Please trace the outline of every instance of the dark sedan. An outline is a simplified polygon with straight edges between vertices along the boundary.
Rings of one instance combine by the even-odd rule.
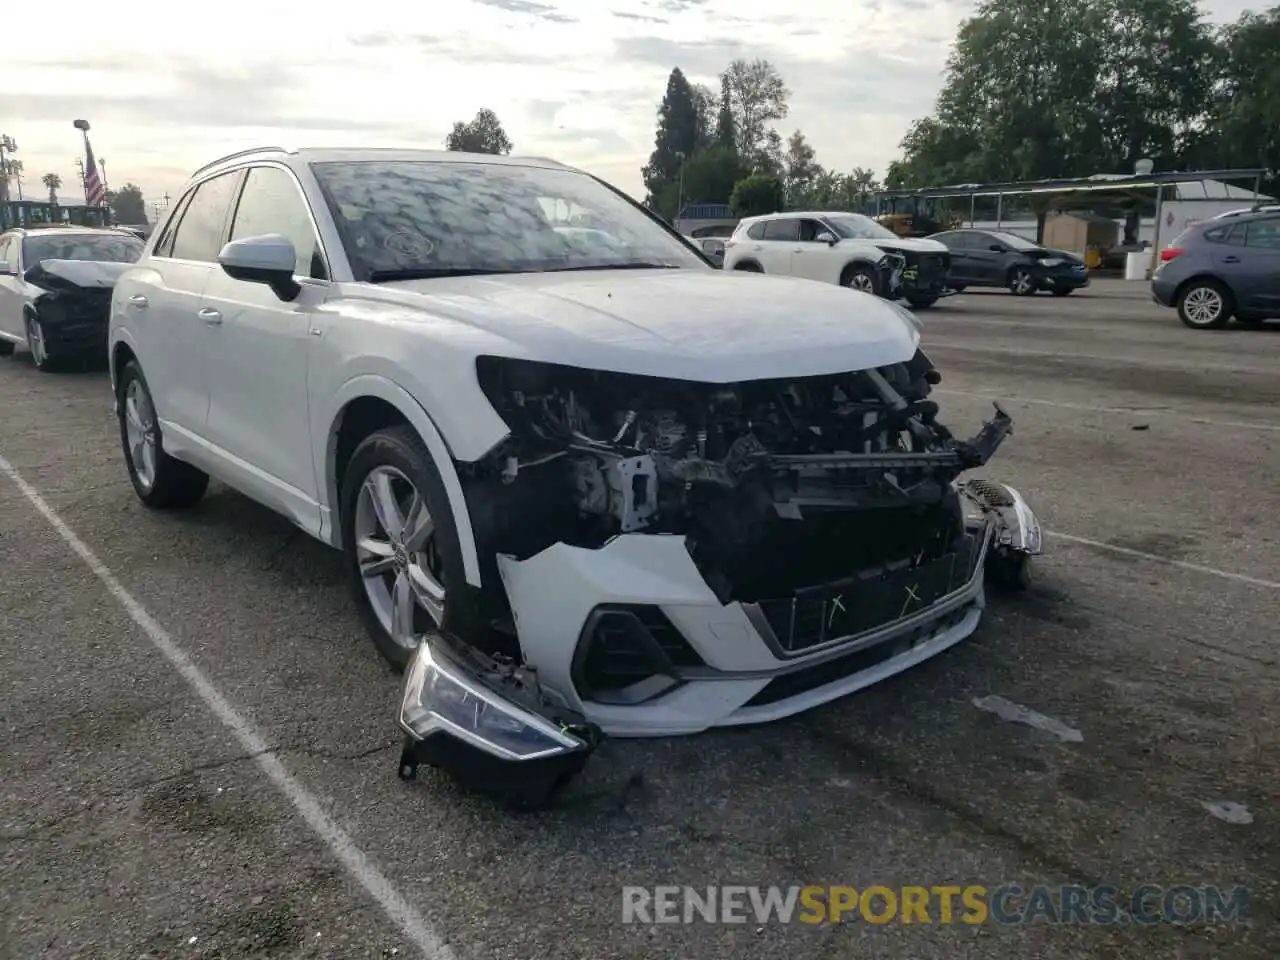
[[[968,286],[1005,287],[1016,295],[1032,295],[1043,289],[1061,297],[1090,284],[1085,262],[1074,254],[1041,246],[1011,233],[975,230],[956,230],[936,234],[930,238],[946,245],[951,252],[949,286],[958,292]]]

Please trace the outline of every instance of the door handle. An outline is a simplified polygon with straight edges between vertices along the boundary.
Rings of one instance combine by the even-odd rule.
[[[1234,255],[1227,255],[1222,258],[1222,263],[1239,263],[1239,257]]]
[[[222,315],[219,311],[209,308],[203,308],[198,311],[198,317],[203,320],[206,324],[213,326],[220,325],[223,321]]]
[[[139,309],[146,308],[148,305],[148,299],[144,296],[135,294],[128,297],[127,302],[132,306]]]

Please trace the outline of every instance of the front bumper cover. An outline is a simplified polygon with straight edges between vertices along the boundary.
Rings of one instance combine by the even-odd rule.
[[[957,589],[872,630],[835,639],[799,656],[781,656],[765,634],[769,627],[753,604],[721,604],[698,573],[679,535],[622,534],[596,550],[557,544],[523,561],[499,556],[499,566],[517,622],[528,667],[501,664],[448,635],[429,639],[416,650],[404,681],[399,723],[406,736],[400,764],[400,777],[412,780],[421,761],[445,768],[467,785],[523,805],[543,805],[577,772],[605,735],[632,737],[685,735],[713,727],[768,722],[837,699],[907,669],[962,641],[978,627],[985,605],[984,574],[1013,565],[1020,570],[1042,549],[1042,531],[1033,511],[1014,487],[976,478],[956,483],[966,514],[966,526],[979,544],[973,576]],[[659,609],[700,655],[704,666],[684,670],[670,690],[654,700],[633,704],[585,703],[578,697],[573,678],[575,643],[594,610],[610,604],[640,604]]]

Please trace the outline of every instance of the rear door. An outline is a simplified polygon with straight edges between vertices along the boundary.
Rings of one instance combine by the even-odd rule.
[[[166,446],[191,446],[182,434],[203,435],[210,398],[203,369],[207,329],[198,314],[205,285],[217,267],[216,258],[224,241],[231,203],[243,172],[236,170],[202,181],[185,195],[164,229],[150,255],[118,282],[113,308],[127,312],[127,325],[136,331],[144,371],[161,421],[181,428],[165,436]]]
[[[939,242],[946,246],[950,255],[950,269],[947,281],[963,283],[966,278],[965,272],[968,263],[964,241],[965,233],[960,231],[953,231],[937,234],[930,238]]]
[[[1237,249],[1240,256],[1240,283],[1236,289],[1240,307],[1272,313],[1280,311],[1280,217],[1257,218],[1236,226],[1243,229],[1243,246]]]
[[[785,275],[791,275],[793,267],[793,256],[799,244],[799,219],[778,218],[765,221],[762,241],[759,244],[760,250],[757,254],[766,273]]]
[[[965,250],[969,282],[990,285],[1003,285],[1008,248],[996,237],[988,233],[974,231],[965,234]]]

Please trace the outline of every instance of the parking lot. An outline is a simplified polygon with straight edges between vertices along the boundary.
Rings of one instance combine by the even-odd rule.
[[[923,313],[926,350],[944,373],[937,395],[956,434],[969,435],[999,397],[1017,425],[988,470],[1025,493],[1051,533],[1029,594],[992,600],[986,622],[971,640],[905,674],[845,700],[780,723],[675,740],[607,742],[555,811],[519,816],[461,791],[431,770],[409,784],[397,780],[396,679],[384,667],[357,622],[336,554],[221,485],[188,515],[153,515],[138,503],[124,472],[105,371],[40,375],[23,354],[0,361],[0,813],[0,958],[280,957],[663,958],[1275,958],[1280,865],[1280,665],[1276,652],[1280,589],[1280,328],[1194,332],[1148,301],[1146,284],[1102,280],[1066,299],[969,290]],[[979,885],[1249,886],[1250,925],[910,924],[622,924],[622,885]],[[1080,731],[1078,740],[1006,720],[973,703],[999,696]],[[1250,822],[1228,822],[1204,806],[1228,800],[1248,807]]]

